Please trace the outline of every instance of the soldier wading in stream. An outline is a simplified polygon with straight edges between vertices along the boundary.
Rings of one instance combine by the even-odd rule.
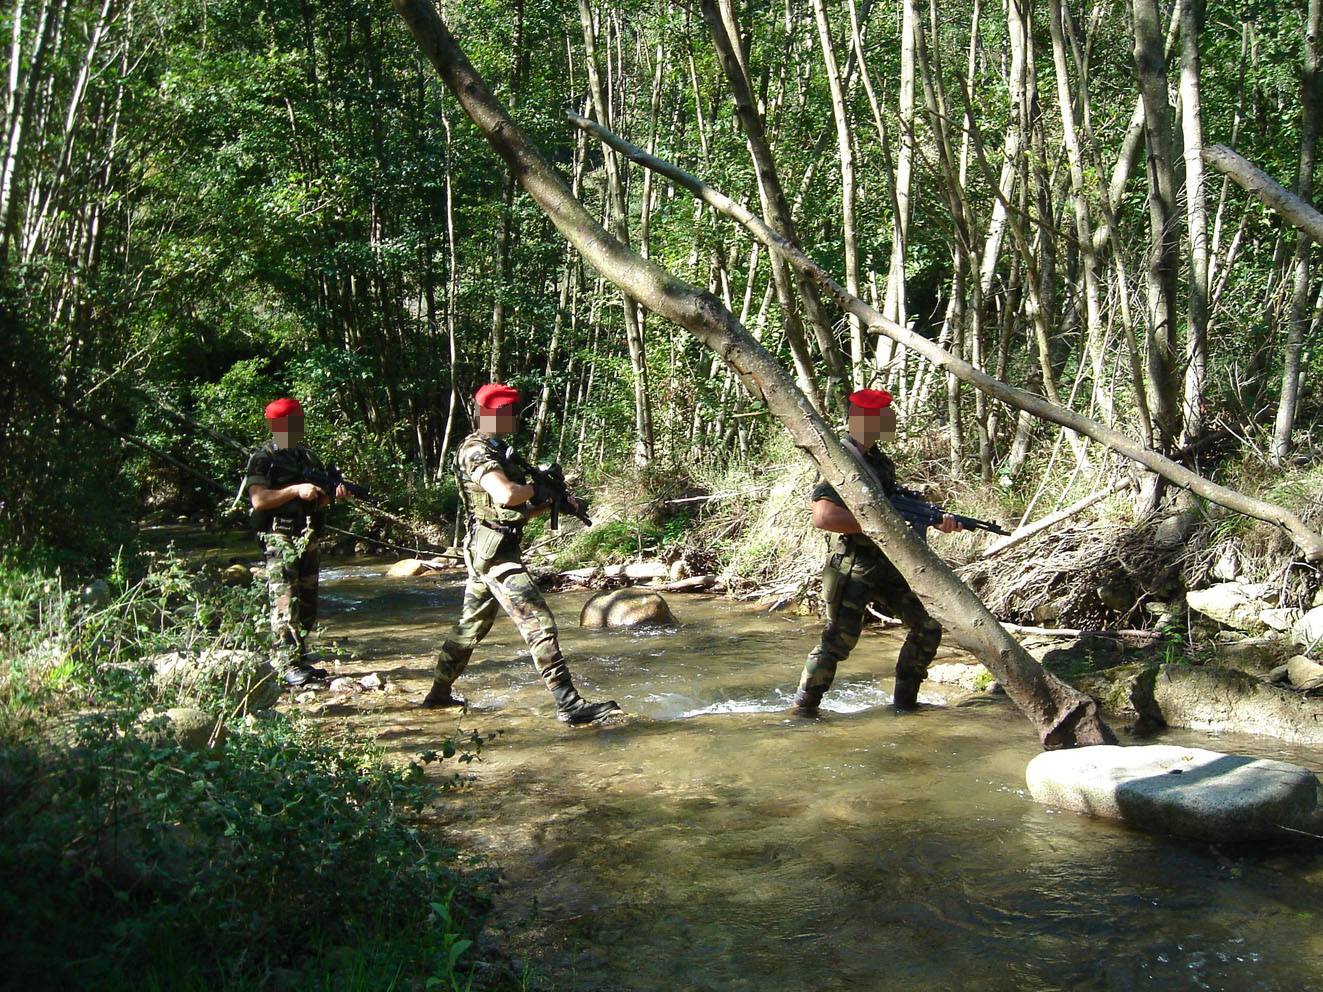
[[[941,641],[942,628],[928,613],[895,566],[872,540],[862,534],[860,525],[832,486],[818,477],[811,495],[814,526],[829,533],[829,554],[822,576],[822,597],[828,618],[819,644],[809,653],[790,712],[804,716],[817,716],[822,697],[832,684],[839,662],[847,657],[859,639],[865,607],[875,602],[883,612],[904,622],[910,630],[897,658],[893,705],[898,710],[911,710],[917,705],[918,689]],[[850,394],[848,443],[853,445],[889,497],[896,487],[894,462],[876,446],[876,441],[895,441],[897,420],[889,392],[867,389]],[[945,533],[964,529],[954,517],[946,513],[934,528]]]
[[[460,493],[469,519],[463,550],[468,573],[461,614],[438,653],[433,685],[421,705],[425,707],[464,706],[464,701],[452,694],[453,684],[464,670],[477,644],[489,632],[499,609],[503,609],[515,623],[528,646],[537,669],[555,699],[557,718],[572,725],[589,724],[620,710],[615,701],[589,702],[578,694],[560,649],[554,617],[522,560],[520,545],[524,525],[530,517],[547,510],[553,496],[528,483],[528,464],[500,439],[516,430],[518,392],[503,384],[486,384],[475,393],[479,429],[464,439],[456,450],[455,470]]]
[[[333,494],[304,479],[307,470],[323,474],[324,467],[318,456],[302,445],[305,415],[297,399],[281,398],[266,405],[265,418],[273,438],[249,458],[244,485],[252,507],[250,519],[264,548],[273,638],[277,655],[275,666],[286,684],[295,687],[320,684],[328,677],[325,669],[318,667],[319,657],[308,649],[307,637],[316,622],[320,558],[318,543],[325,521],[325,508],[334,498],[346,498],[352,494],[341,484]]]

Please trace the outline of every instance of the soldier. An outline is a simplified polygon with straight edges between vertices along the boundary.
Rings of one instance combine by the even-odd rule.
[[[822,597],[828,617],[819,645],[808,655],[791,711],[799,716],[816,716],[824,694],[831,685],[839,662],[845,659],[858,641],[865,606],[876,602],[884,612],[903,621],[910,629],[898,656],[893,701],[897,711],[911,710],[917,706],[918,689],[941,641],[942,628],[929,614],[896,568],[872,540],[861,534],[861,527],[832,486],[819,478],[811,494],[814,526],[829,533],[829,556],[822,575]],[[896,485],[894,462],[875,445],[877,441],[895,441],[897,418],[886,390],[858,390],[849,396],[849,430],[847,439],[875,475],[885,493],[891,495]],[[946,513],[935,529],[946,532],[964,529],[954,517]]]
[[[270,402],[265,409],[266,422],[274,437],[252,455],[248,463],[244,486],[252,507],[251,519],[264,549],[271,613],[271,624],[277,655],[276,665],[287,685],[295,687],[323,682],[329,673],[315,664],[321,659],[307,648],[307,637],[316,622],[320,557],[317,543],[324,526],[325,508],[333,495],[303,478],[306,469],[324,473],[324,466],[317,456],[301,444],[304,433],[304,413],[297,400],[284,398]],[[350,496],[344,485],[336,486],[335,498]]]
[[[425,707],[464,706],[464,701],[452,694],[452,685],[464,670],[477,644],[489,631],[500,608],[515,622],[530,651],[538,671],[555,698],[557,718],[572,725],[591,724],[620,709],[615,701],[587,702],[576,690],[560,650],[554,618],[522,560],[520,545],[524,523],[532,516],[545,511],[552,497],[527,483],[527,463],[499,438],[516,430],[518,392],[503,384],[486,384],[475,392],[479,429],[464,439],[456,450],[455,472],[469,521],[463,548],[468,574],[461,615],[438,653],[433,685],[421,705]]]

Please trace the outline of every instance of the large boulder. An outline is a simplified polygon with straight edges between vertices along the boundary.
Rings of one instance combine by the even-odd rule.
[[[157,744],[173,743],[186,750],[202,750],[223,744],[225,733],[224,727],[218,725],[216,718],[202,710],[190,707],[174,707],[163,711],[147,710],[140,714],[137,721],[139,736]]]
[[[1269,584],[1252,584],[1237,582],[1227,582],[1201,589],[1188,591],[1186,595],[1187,604],[1190,609],[1223,625],[1249,633],[1260,633],[1268,629],[1261,616],[1267,605],[1274,598],[1275,588]]]
[[[227,649],[206,649],[198,654],[177,651],[152,657],[147,660],[153,672],[152,681],[161,693],[183,704],[213,703],[218,697],[224,697],[235,711],[264,709],[275,705],[281,694],[281,683],[268,659],[258,652]]]
[[[1026,778],[1030,794],[1040,803],[1118,819],[1145,830],[1170,833],[1210,841],[1233,841],[1284,838],[1293,830],[1315,833],[1323,826],[1323,791],[1315,774],[1307,768],[1283,762],[1169,745],[1121,746],[1107,745],[1040,753],[1027,765]]]
[[[1323,744],[1323,701],[1302,697],[1297,693],[1270,685],[1240,671],[1203,666],[1159,665],[1152,687],[1152,704],[1164,722],[1171,726],[1214,732],[1238,732],[1274,736],[1291,743],[1315,745]]]
[[[580,613],[579,622],[581,627],[631,627],[645,625],[671,625],[677,623],[665,599],[657,592],[627,587],[597,593],[586,602]]]

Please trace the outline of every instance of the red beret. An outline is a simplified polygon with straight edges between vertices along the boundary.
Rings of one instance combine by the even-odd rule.
[[[884,390],[862,389],[852,393],[847,397],[850,403],[864,410],[873,411],[878,411],[891,405],[892,399],[891,394]]]
[[[479,406],[492,410],[519,403],[519,394],[515,389],[506,385],[497,383],[489,383],[479,388],[475,395],[475,399]]]
[[[296,399],[288,398],[280,398],[269,403],[265,408],[265,419],[276,419],[294,415],[303,415],[302,407]]]

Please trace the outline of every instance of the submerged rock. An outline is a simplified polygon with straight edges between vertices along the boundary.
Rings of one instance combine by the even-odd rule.
[[[579,619],[580,627],[629,627],[643,625],[671,625],[677,622],[664,598],[657,592],[629,587],[596,593],[583,606]]]
[[[1040,753],[1029,764],[1025,774],[1031,796],[1041,803],[1117,819],[1146,830],[1171,833],[1211,841],[1239,841],[1255,839],[1285,839],[1293,829],[1313,833],[1323,828],[1322,797],[1319,779],[1308,768],[1277,761],[1167,745],[1125,747],[1104,745]]]

